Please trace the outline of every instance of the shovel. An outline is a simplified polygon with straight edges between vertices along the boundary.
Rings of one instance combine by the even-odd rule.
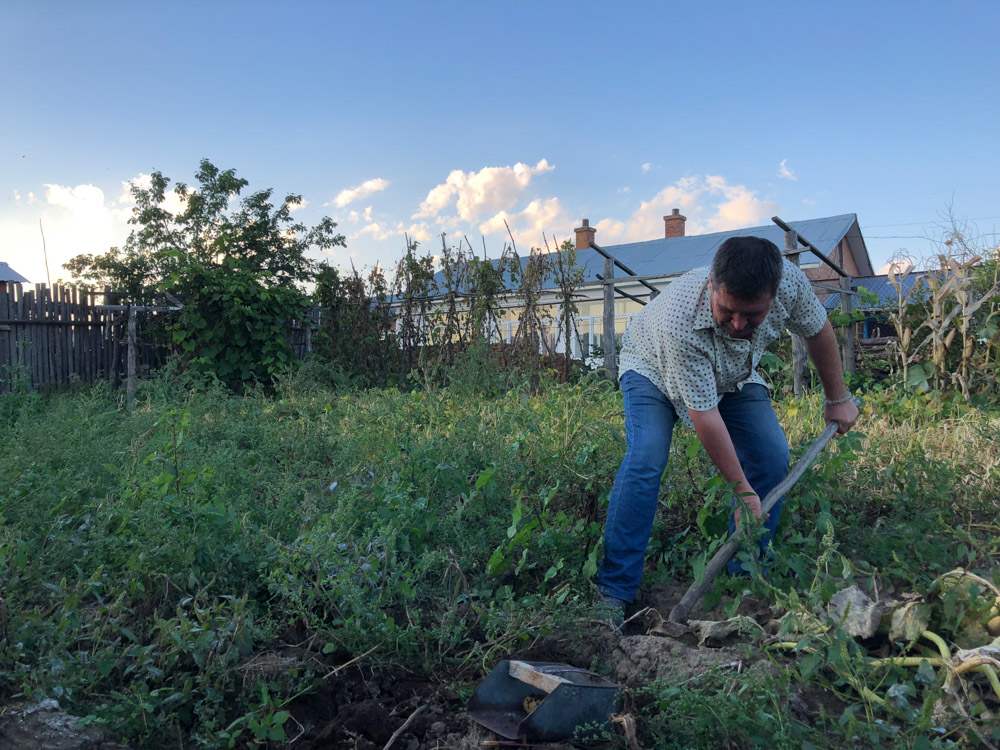
[[[594,673],[565,664],[557,663],[504,660],[499,663],[475,691],[468,705],[469,718],[509,740],[551,741],[571,738],[580,731],[588,732],[603,731],[609,726],[609,716],[614,713],[619,695],[618,686]]]
[[[700,599],[719,573],[740,547],[740,538],[741,532],[738,528],[707,564],[701,582],[693,584],[671,611],[668,617],[668,622],[681,625],[686,623],[691,610]],[[839,426],[837,422],[830,422],[820,436],[816,438],[785,478],[766,495],[762,502],[762,518],[766,516],[781,497],[789,491],[801,477],[838,430]],[[854,403],[860,409],[861,399],[855,398]]]

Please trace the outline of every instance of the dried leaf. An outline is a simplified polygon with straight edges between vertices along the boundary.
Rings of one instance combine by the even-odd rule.
[[[924,602],[909,602],[893,612],[889,636],[891,641],[901,641],[911,643],[917,640],[924,631],[928,628],[932,611],[930,606]]]

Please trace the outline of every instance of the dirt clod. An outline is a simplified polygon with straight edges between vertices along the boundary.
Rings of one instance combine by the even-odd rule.
[[[24,750],[126,750],[123,746],[110,739],[99,727],[92,725],[81,726],[80,719],[65,712],[56,700],[46,699],[34,704],[17,704],[5,706],[0,717],[0,747]]]

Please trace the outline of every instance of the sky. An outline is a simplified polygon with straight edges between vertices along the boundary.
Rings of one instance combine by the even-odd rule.
[[[585,217],[597,230],[595,242],[606,245],[663,237],[662,216],[679,207],[691,234],[766,224],[776,214],[789,221],[856,213],[875,268],[903,252],[918,259],[932,257],[951,213],[985,246],[996,247],[1000,222],[1000,66],[995,55],[1000,5],[994,2],[695,2],[481,1],[259,2],[253,0],[161,3],[3,0],[0,17],[0,258],[34,283],[70,279],[62,264],[79,253],[101,253],[126,241],[132,209],[128,185],[158,171],[174,181],[191,183],[202,158],[249,181],[249,187],[304,197],[294,217],[309,226],[329,215],[347,239],[347,247],[310,255],[343,268],[394,267],[411,238],[428,250],[466,242],[496,258],[511,232],[520,252],[569,239]]]

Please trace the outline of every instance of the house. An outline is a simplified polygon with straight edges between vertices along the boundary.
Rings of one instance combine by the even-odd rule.
[[[664,237],[642,242],[602,246],[596,238],[596,231],[586,219],[575,231],[578,262],[584,269],[585,285],[580,291],[587,297],[578,304],[578,331],[581,352],[585,357],[590,347],[599,345],[603,331],[603,284],[597,277],[604,274],[605,258],[589,246],[593,241],[644,281],[636,281],[626,278],[614,286],[636,300],[616,293],[615,312],[615,334],[618,338],[624,331],[629,319],[639,311],[650,294],[647,284],[661,291],[674,278],[693,268],[709,265],[718,247],[727,239],[734,236],[758,236],[771,240],[780,248],[785,249],[785,232],[776,224],[698,235],[685,235],[686,218],[675,208],[670,215],[664,216]],[[788,226],[851,275],[873,276],[873,268],[855,213],[789,222]],[[807,249],[799,255],[800,265],[813,283],[836,287],[840,275]],[[822,300],[830,292],[820,287],[816,291]],[[615,275],[623,275],[617,269]]]
[[[693,268],[709,265],[718,247],[732,236],[758,236],[771,240],[780,248],[785,249],[785,231],[775,224],[690,236],[686,234],[686,218],[676,208],[664,218],[664,237],[647,241],[601,246],[594,227],[585,219],[575,231],[576,262],[583,270],[583,283],[577,293],[576,340],[572,342],[572,355],[579,359],[590,359],[603,340],[604,322],[604,289],[605,257],[590,245],[594,242],[633,273],[615,270],[614,277],[626,277],[615,283],[615,337],[621,337],[630,318],[640,311],[654,289],[660,292],[675,278]],[[789,222],[789,227],[850,274],[871,276],[874,271],[855,213]],[[564,352],[565,343],[557,329],[557,285],[547,282],[540,299],[543,310],[543,347],[550,352]],[[810,251],[803,249],[799,256],[800,264],[814,283],[832,287],[840,283],[837,272],[821,261]],[[510,300],[499,325],[499,337],[509,344],[516,336],[520,306],[516,300]],[[437,288],[443,289],[443,272],[436,274]],[[820,287],[816,289],[821,299],[830,293]],[[528,258],[521,258],[522,268]]]
[[[29,283],[28,279],[23,276],[12,269],[6,262],[0,261],[0,283],[6,283],[10,282],[15,283]]]

